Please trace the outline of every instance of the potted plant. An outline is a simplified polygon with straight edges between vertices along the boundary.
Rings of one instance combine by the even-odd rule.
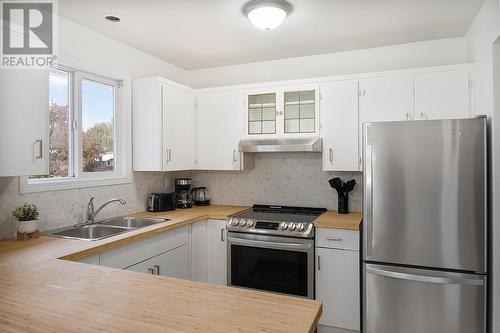
[[[15,209],[11,214],[19,221],[18,228],[18,233],[32,233],[38,231],[38,218],[39,214],[38,207],[34,204],[24,203],[24,205]]]

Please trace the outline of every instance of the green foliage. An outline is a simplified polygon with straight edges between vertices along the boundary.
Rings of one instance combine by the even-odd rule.
[[[83,168],[85,172],[91,172],[99,170],[99,161],[102,155],[109,152],[113,152],[113,124],[111,123],[101,122],[88,129],[83,133],[82,140]]]
[[[24,205],[15,209],[16,210],[12,211],[12,215],[17,218],[18,221],[28,221],[37,220],[39,215],[38,207],[34,204],[24,203]]]

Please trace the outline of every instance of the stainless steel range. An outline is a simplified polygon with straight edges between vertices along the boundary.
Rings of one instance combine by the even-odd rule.
[[[226,223],[228,234],[227,242],[228,260],[228,285],[257,289],[306,297],[314,299],[314,220],[327,209],[321,208],[315,208],[269,205],[254,205],[251,209],[228,218]]]

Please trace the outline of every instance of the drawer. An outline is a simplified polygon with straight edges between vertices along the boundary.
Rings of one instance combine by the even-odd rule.
[[[165,232],[158,235],[140,240],[105,252],[101,252],[100,257],[100,265],[110,267],[123,269],[160,254],[185,244],[189,244],[189,226],[185,226],[174,230]]]
[[[316,246],[320,247],[338,249],[342,249],[355,251],[359,251],[359,231],[347,230],[328,228],[316,228]]]

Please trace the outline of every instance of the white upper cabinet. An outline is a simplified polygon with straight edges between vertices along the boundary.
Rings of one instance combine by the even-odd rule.
[[[49,102],[48,98],[49,90],[49,76],[47,70],[0,70],[0,176],[45,175],[49,173],[48,144],[48,128],[49,120],[48,116]]]
[[[415,75],[415,119],[420,120],[467,118],[473,116],[471,92],[471,84],[470,71],[465,70],[463,71],[441,72],[419,74]]]
[[[323,139],[323,171],[357,171],[359,166],[358,159],[358,81],[339,81],[322,84],[320,87],[321,101],[320,99],[321,112],[321,136]]]
[[[413,79],[410,75],[403,77],[391,77],[364,79],[359,81],[360,94],[359,103],[360,124],[367,122],[400,121],[409,120],[413,119],[414,112],[413,99]]]
[[[244,133],[246,138],[265,138],[288,137],[318,136],[319,130],[319,90],[317,85],[303,85],[301,86],[291,86],[275,88],[260,89],[247,92],[245,114],[245,128]]]
[[[135,80],[133,86],[133,171],[165,171],[188,170],[195,168],[195,93],[190,88],[179,85],[161,78],[157,77]]]
[[[241,126],[243,120],[245,95],[241,91],[235,90],[221,90],[213,91],[202,91],[198,94],[197,101],[198,108],[197,113],[197,168],[204,170],[240,170],[244,169],[245,163],[245,159],[249,160],[249,155],[238,152],[238,144],[243,134],[243,126]]]

